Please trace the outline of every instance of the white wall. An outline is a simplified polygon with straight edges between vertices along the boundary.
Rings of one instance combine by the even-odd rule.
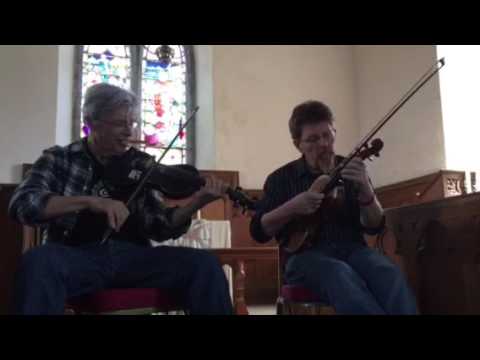
[[[21,175],[20,163],[31,162],[37,158],[43,148],[50,146],[56,142],[56,121],[58,61],[58,46],[8,46],[2,45],[0,49],[0,152],[1,156],[0,169],[0,183],[10,183],[19,182]]]
[[[411,99],[390,121],[378,135],[386,143],[380,158],[375,160],[369,167],[376,187],[424,175],[445,168],[445,149],[438,75]],[[354,46],[354,56],[356,80],[356,96],[360,131],[363,136],[377,123],[436,60],[436,50],[434,45],[416,46],[383,46]]]
[[[210,45],[194,45],[194,54],[196,85],[196,103],[200,108],[195,119],[196,145],[195,143],[196,166],[201,169],[205,170],[210,169],[216,169],[215,144],[215,122],[213,88],[213,77],[212,48]]]
[[[291,141],[288,129],[288,120],[294,106],[308,99],[318,99],[330,105],[337,118],[336,126],[339,134],[337,148],[339,152],[347,152],[357,138],[359,129],[355,116],[355,96],[352,46],[270,46],[236,45],[234,46],[213,46],[213,80],[216,153],[216,169],[240,171],[240,185],[245,188],[261,188],[267,175],[276,168],[300,156]]]
[[[399,98],[436,59],[435,46],[224,46],[196,45],[195,50],[197,82],[197,102],[201,107],[197,121],[197,166],[202,169],[239,170],[241,185],[245,188],[261,188],[268,173],[299,155],[291,143],[287,122],[292,109],[295,105],[307,99],[323,100],[332,107],[337,119],[338,138],[337,151],[345,154],[393,105]],[[0,46],[0,152],[2,156],[0,167],[0,183],[18,182],[20,178],[20,163],[34,161],[43,149],[56,143],[65,144],[71,141],[71,94],[73,74],[73,45],[55,46]],[[382,157],[370,165],[374,183],[379,186],[422,175],[445,167],[445,152],[438,82],[437,78],[403,108],[380,135],[386,144]]]
[[[57,103],[56,126],[56,144],[61,145],[66,145],[72,141],[72,127],[73,119],[72,115],[73,109],[73,85],[74,63],[74,45],[58,45],[58,65],[57,88]]]
[[[480,62],[480,45],[438,45],[439,57],[445,57],[446,64],[440,75],[440,86],[442,98],[442,111],[444,119],[446,155],[446,166],[450,169],[456,169],[465,171],[480,170],[480,143],[478,139],[480,132],[480,109],[478,105],[479,99],[480,70],[477,66]]]

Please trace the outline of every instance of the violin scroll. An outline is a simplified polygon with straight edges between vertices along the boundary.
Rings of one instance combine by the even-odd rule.
[[[378,157],[380,156],[380,152],[383,148],[384,144],[382,140],[378,138],[372,140],[371,145],[365,144],[363,149],[359,152],[358,156],[362,158],[363,160],[367,159],[371,160],[372,155],[373,156]]]

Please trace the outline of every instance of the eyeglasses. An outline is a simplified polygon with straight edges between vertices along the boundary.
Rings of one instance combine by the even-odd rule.
[[[318,143],[320,141],[329,142],[333,141],[334,137],[333,136],[329,134],[324,134],[326,135],[318,136],[312,136],[305,139],[300,140],[300,141],[308,144],[311,145]]]
[[[101,122],[113,128],[119,129],[123,128],[128,129],[133,129],[137,128],[139,124],[138,123],[137,121],[131,122],[125,122],[107,121],[105,120]]]

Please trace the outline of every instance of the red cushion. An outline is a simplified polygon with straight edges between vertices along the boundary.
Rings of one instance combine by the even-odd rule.
[[[107,289],[96,292],[92,294],[84,295],[69,299],[68,304],[76,313],[102,313],[122,310],[126,310],[148,308],[154,308],[163,311],[181,310],[181,304],[179,297],[166,290],[149,288],[127,288],[125,289]]]
[[[291,302],[318,303],[322,303],[323,301],[311,291],[307,288],[303,286],[299,285],[283,285],[281,289],[281,296],[286,300]]]

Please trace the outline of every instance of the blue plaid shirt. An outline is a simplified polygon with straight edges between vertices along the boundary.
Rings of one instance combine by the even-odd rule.
[[[41,216],[50,197],[57,195],[64,196],[92,196],[93,174],[94,160],[88,151],[85,139],[81,140],[64,147],[56,146],[46,149],[33,165],[23,182],[16,188],[9,205],[9,213],[12,218],[19,222],[29,225],[41,226],[45,231],[43,241],[66,242],[69,233],[75,226],[79,212],[66,215],[52,220],[42,221]],[[172,212],[175,208],[166,207],[159,192],[155,190],[146,188],[136,199],[129,208],[131,214],[135,214],[142,231],[134,241],[148,245],[148,240],[163,241],[181,236],[187,231],[191,223],[190,219],[184,224],[178,227],[172,226],[171,219]],[[134,148],[130,151],[139,151]]]

